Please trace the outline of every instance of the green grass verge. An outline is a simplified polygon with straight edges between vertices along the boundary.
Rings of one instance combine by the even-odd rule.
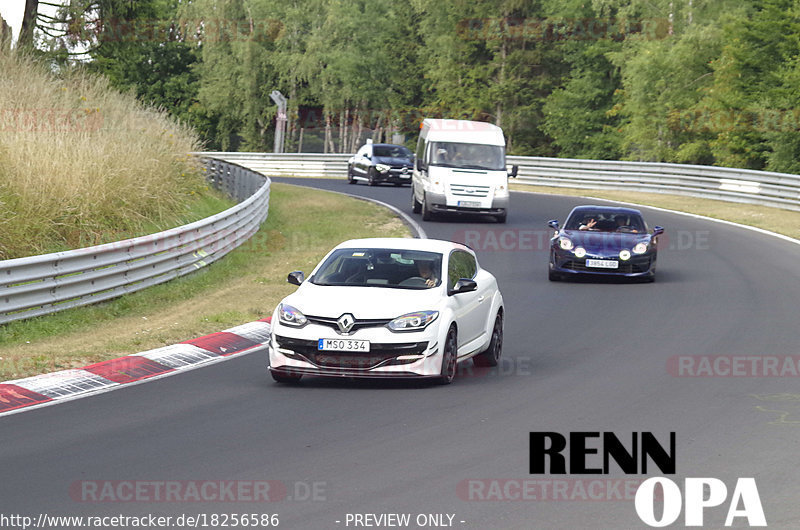
[[[548,194],[573,196],[594,197],[616,201],[634,203],[690,213],[752,226],[800,239],[800,212],[770,207],[692,197],[653,193],[633,192],[610,190],[598,190],[524,185],[515,183],[511,185],[511,190]]]
[[[23,321],[13,322],[0,327],[0,381],[19,378],[44,372],[84,366],[91,363],[176,343],[270,315],[280,299],[296,288],[286,283],[286,273],[297,269],[307,272],[336,244],[347,239],[362,237],[409,237],[409,230],[394,214],[379,206],[340,195],[283,184],[272,183],[269,218],[251,240],[219,261],[191,275],[107,302]]]

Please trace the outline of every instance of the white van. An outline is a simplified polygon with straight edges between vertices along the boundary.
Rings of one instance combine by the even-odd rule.
[[[506,222],[509,206],[508,176],[516,177],[518,166],[513,166],[511,172],[507,171],[505,160],[505,139],[501,128],[489,123],[447,119],[424,119],[418,141],[412,179],[412,208],[414,213],[422,212],[423,220],[430,220],[435,214],[444,212],[493,215],[500,223]]]

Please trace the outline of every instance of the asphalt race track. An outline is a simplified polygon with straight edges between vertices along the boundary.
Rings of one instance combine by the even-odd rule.
[[[794,376],[677,377],[677,356],[773,357],[798,356],[800,246],[738,227],[642,208],[646,221],[666,227],[655,284],[580,281],[551,283],[547,279],[547,219],[564,220],[570,209],[586,199],[515,193],[507,225],[484,218],[446,218],[423,224],[430,238],[469,240],[483,265],[497,276],[506,301],[505,347],[501,366],[488,372],[468,371],[447,387],[400,381],[363,381],[305,378],[298,387],[275,385],[265,371],[265,354],[255,353],[177,376],[75,401],[0,418],[0,513],[28,515],[188,515],[211,514],[278,514],[281,529],[353,528],[352,514],[411,513],[412,529],[418,514],[450,514],[456,528],[643,528],[631,499],[620,499],[613,488],[645,475],[624,475],[613,463],[609,475],[542,476],[529,474],[529,431],[612,431],[625,441],[632,432],[650,431],[666,445],[671,431],[676,433],[677,474],[669,477],[682,486],[684,477],[716,477],[727,483],[729,498],[738,477],[754,477],[770,528],[800,527],[800,471],[800,391]],[[187,485],[215,484],[236,480],[245,490],[256,481],[271,481],[272,502],[248,502],[248,491],[236,491],[224,502],[207,502],[186,494]],[[410,212],[409,188],[350,186],[343,180],[294,180],[302,184],[372,197]],[[184,496],[167,502],[153,502],[150,489],[137,494],[119,484],[151,484],[179,480]],[[568,499],[534,490],[521,500],[520,481],[570,479]],[[705,527],[722,527],[729,508],[727,503],[705,511]],[[607,486],[590,501],[574,487],[599,479]],[[98,483],[118,490],[99,499]]]

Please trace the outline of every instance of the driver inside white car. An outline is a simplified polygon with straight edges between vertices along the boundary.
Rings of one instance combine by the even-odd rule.
[[[435,275],[431,261],[427,260],[416,260],[416,263],[420,277],[424,279],[427,287],[433,287],[438,284],[438,280]]]

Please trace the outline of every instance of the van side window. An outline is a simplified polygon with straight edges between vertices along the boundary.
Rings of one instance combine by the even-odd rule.
[[[417,165],[417,169],[422,170],[427,170],[427,161],[425,158],[425,154],[427,142],[421,136],[418,141],[416,154],[415,161]]]
[[[452,289],[460,278],[474,279],[477,271],[477,266],[475,258],[469,253],[461,250],[455,250],[450,255],[448,266],[448,288]]]

